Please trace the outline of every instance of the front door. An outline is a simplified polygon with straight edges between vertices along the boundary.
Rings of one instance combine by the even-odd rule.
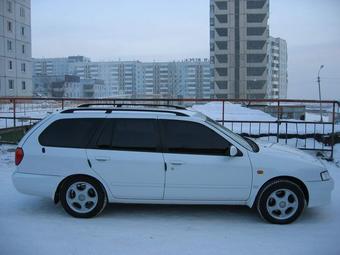
[[[162,139],[165,149],[164,158],[167,165],[165,191],[164,200],[186,200],[209,201],[236,201],[247,200],[250,193],[252,178],[252,172],[250,162],[246,151],[243,156],[233,157],[228,156],[228,152],[231,145],[226,139],[208,127],[200,123],[187,121],[165,120],[160,120],[162,129]]]
[[[100,175],[109,187],[114,197],[121,199],[163,199],[165,173],[163,156],[159,149],[160,141],[157,127],[157,123],[155,119],[108,119],[103,129],[98,136],[92,143],[91,148],[87,150],[88,157],[94,170]]]

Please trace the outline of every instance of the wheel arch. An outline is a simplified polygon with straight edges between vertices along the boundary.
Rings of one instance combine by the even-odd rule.
[[[304,194],[306,200],[307,206],[309,202],[309,192],[304,182],[297,178],[292,176],[277,176],[265,182],[258,191],[256,195],[251,204],[251,207],[254,207],[257,203],[259,196],[263,190],[269,183],[280,180],[285,180],[290,181],[294,183],[300,187]]]
[[[54,194],[54,203],[57,204],[60,200],[60,191],[65,182],[71,179],[82,178],[82,177],[89,178],[99,183],[102,187],[104,191],[107,198],[108,198],[108,194],[107,189],[103,183],[95,177],[90,175],[82,174],[75,174],[68,176],[63,179],[58,185],[56,190]]]

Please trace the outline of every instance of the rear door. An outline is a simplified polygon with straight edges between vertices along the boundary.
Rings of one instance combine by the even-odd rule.
[[[108,119],[103,128],[91,143],[91,147],[87,151],[88,157],[92,163],[92,167],[107,183],[114,197],[121,199],[139,199],[137,200],[163,199],[165,172],[165,168],[163,156],[160,150],[160,137],[156,119],[135,119],[122,118],[118,119]]]
[[[232,157],[228,156],[231,143],[219,134],[210,128],[200,123],[188,121],[168,120],[160,120],[162,131],[162,139],[165,149],[164,158],[168,168],[166,175],[165,193],[164,200],[187,200],[210,201],[239,201],[248,199],[250,193],[252,180],[252,172],[250,162],[246,150],[237,157]]]
[[[69,175],[82,173],[85,174],[90,171],[87,160],[86,151],[87,146],[95,132],[101,125],[105,119],[103,118],[92,118],[74,114],[73,117],[55,120],[51,123],[46,123],[43,125],[35,132],[31,136],[24,144],[25,158],[20,168],[25,170],[26,173],[30,173],[46,175],[52,175],[64,177]]]

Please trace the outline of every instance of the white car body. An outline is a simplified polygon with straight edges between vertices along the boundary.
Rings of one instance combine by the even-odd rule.
[[[57,113],[51,115],[36,125],[27,133],[18,146],[22,148],[24,152],[23,160],[17,167],[12,177],[14,185],[19,192],[55,199],[59,184],[67,177],[77,175],[91,176],[97,180],[104,186],[109,203],[141,203],[164,204],[216,204],[253,206],[259,191],[268,181],[282,177],[293,179],[304,185],[307,196],[308,207],[320,206],[330,202],[334,183],[332,179],[322,180],[321,173],[327,170],[319,160],[312,156],[296,149],[276,144],[259,144],[260,152],[254,152],[214,126],[208,125],[201,115],[189,110],[177,110],[189,116],[178,116],[170,112],[152,112],[116,111],[108,114],[104,112],[75,112],[71,114]],[[149,118],[157,120],[164,119],[194,122],[207,126],[232,144],[244,155],[240,157],[180,154],[119,151],[45,147],[39,144],[39,135],[54,121],[69,118]],[[47,151],[42,154],[42,149]]]

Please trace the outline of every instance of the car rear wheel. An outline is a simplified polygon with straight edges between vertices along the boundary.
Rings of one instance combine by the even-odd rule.
[[[257,202],[257,209],[261,217],[271,223],[278,224],[289,224],[293,222],[300,217],[306,206],[306,200],[303,192],[299,186],[293,182],[286,180],[276,180],[266,185],[262,190],[259,195]]]
[[[67,213],[74,217],[81,218],[90,218],[95,216],[102,212],[106,206],[107,202],[107,198],[104,189],[101,184],[97,181],[91,178],[87,177],[76,177],[65,181],[61,188],[60,197],[61,203],[63,207]]]

